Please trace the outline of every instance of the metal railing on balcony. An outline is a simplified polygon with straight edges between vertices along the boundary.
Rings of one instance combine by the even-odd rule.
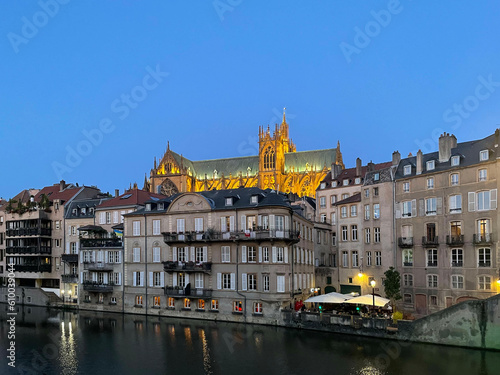
[[[42,264],[40,265],[14,265],[14,268],[15,272],[51,272],[51,265],[49,264]]]
[[[413,266],[413,262],[403,262],[403,266],[406,267],[411,267]]]
[[[46,236],[50,237],[52,232],[51,228],[46,228],[35,227],[31,228],[25,228],[7,229],[6,232],[6,236],[9,237],[30,236]]]
[[[201,272],[209,274],[211,273],[212,263],[210,262],[200,262],[202,263],[188,262],[167,261],[163,263],[165,272]]]
[[[187,288],[175,287],[165,287],[165,295],[171,297],[175,297],[182,298],[186,297],[191,298],[212,298],[212,289],[208,289],[192,288],[188,291]]]
[[[77,263],[78,261],[78,254],[62,254],[62,260],[63,262],[72,263]]]
[[[479,261],[478,263],[478,267],[491,267],[491,262],[489,261]]]
[[[463,261],[452,261],[451,266],[454,267],[463,267]]]
[[[290,230],[257,230],[253,231],[247,230],[249,231],[229,232],[225,232],[209,231],[202,233],[186,232],[188,233],[171,233],[167,232],[163,233],[165,243],[170,244],[192,242],[211,242],[234,241],[268,241],[283,240],[297,242],[300,240],[299,232]]]
[[[437,267],[438,263],[437,261],[427,261],[427,267]]]
[[[84,281],[83,284],[83,288],[85,291],[103,293],[107,293],[112,292],[115,285],[116,284],[110,283],[107,284],[89,281]]]
[[[438,236],[423,236],[422,239],[422,246],[425,247],[437,247],[439,244],[438,240]]]
[[[53,249],[49,246],[10,246],[6,247],[6,254],[51,254],[51,250]]]
[[[463,245],[464,243],[464,235],[447,235],[446,238],[446,244],[450,246],[454,246]]]
[[[413,237],[399,237],[398,240],[398,246],[402,248],[409,248],[413,247]]]
[[[84,249],[87,248],[123,248],[123,243],[122,239],[118,238],[91,238],[93,239],[85,238],[80,238],[80,248]]]
[[[61,279],[63,283],[77,283],[78,281],[78,275],[76,274],[65,274],[61,276]]]
[[[112,271],[114,268],[115,263],[94,262],[84,262],[83,265],[84,266],[84,270],[93,271]]]
[[[492,233],[485,233],[481,234],[474,234],[473,237],[473,243],[476,244],[492,244],[493,242]]]

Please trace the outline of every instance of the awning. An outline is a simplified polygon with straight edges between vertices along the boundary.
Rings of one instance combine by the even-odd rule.
[[[105,229],[100,226],[92,225],[88,225],[77,228],[80,231],[85,231],[90,232],[88,231],[101,232],[107,232]]]
[[[343,303],[347,300],[353,298],[353,296],[340,294],[340,293],[339,293],[334,292],[322,295],[314,296],[304,301],[304,302],[313,303]]]
[[[357,297],[353,298],[348,301],[346,301],[346,303],[357,304],[373,306],[373,295],[371,294],[366,294],[368,295],[364,295]],[[382,297],[376,296],[375,297],[375,306],[379,307],[383,307],[390,303],[390,300]]]

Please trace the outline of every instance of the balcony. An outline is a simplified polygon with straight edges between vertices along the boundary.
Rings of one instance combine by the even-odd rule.
[[[493,242],[492,233],[484,233],[482,234],[474,234],[473,237],[473,243],[479,245],[485,245],[492,244]]]
[[[6,236],[9,237],[32,236],[41,236],[50,237],[51,235],[51,228],[45,228],[36,227],[32,228],[25,228],[7,229],[6,232]]]
[[[463,261],[452,261],[451,266],[454,267],[463,267]]]
[[[14,271],[17,272],[51,272],[51,265],[49,264],[43,264],[41,265],[14,265]]]
[[[401,248],[409,248],[413,247],[413,237],[399,237],[398,240],[398,246]]]
[[[165,295],[169,297],[180,298],[186,298],[184,297],[193,298],[212,298],[212,289],[199,289],[193,288],[186,293],[186,288],[176,287],[165,287]]]
[[[122,239],[118,238],[80,238],[80,249],[105,248],[122,248],[123,244]]]
[[[403,262],[403,266],[406,267],[413,267],[413,262]]]
[[[78,254],[62,254],[62,260],[63,262],[72,263],[77,263],[78,261]]]
[[[84,270],[93,271],[113,271],[115,263],[94,262],[84,262],[83,265],[84,266]]]
[[[102,293],[109,293],[113,291],[113,287],[116,286],[112,283],[110,283],[106,284],[88,281],[84,281],[83,286],[84,291]]]
[[[299,242],[300,239],[299,232],[290,230],[254,230],[256,231],[224,232],[209,231],[202,233],[196,233],[192,232],[182,233],[174,233],[164,232],[164,242],[170,245],[178,243],[205,242],[254,241],[271,241],[282,240],[295,242]]]
[[[10,246],[6,247],[6,254],[51,254],[51,247],[49,246],[37,246],[31,245],[33,246]]]
[[[436,261],[427,261],[427,267],[436,267],[438,266],[438,262]]]
[[[76,274],[65,274],[61,276],[62,283],[78,283],[78,275]]]
[[[211,274],[212,263],[210,262],[194,263],[196,262],[180,262],[168,261],[163,263],[165,272],[200,272],[208,274]]]
[[[422,246],[425,247],[437,247],[439,244],[438,240],[438,236],[423,236],[422,239]]]
[[[446,238],[446,244],[450,246],[460,246],[464,244],[464,235],[447,235]]]
[[[491,267],[491,262],[489,261],[482,261],[478,262],[478,267],[483,268],[487,267]]]

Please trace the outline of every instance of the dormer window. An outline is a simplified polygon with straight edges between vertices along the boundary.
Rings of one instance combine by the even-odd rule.
[[[356,177],[358,178],[355,178],[355,184],[360,184],[361,180],[360,177]]]
[[[481,151],[480,152],[480,161],[487,161],[489,158],[489,154],[488,150],[483,150]]]
[[[84,207],[82,208],[81,209],[81,213],[82,215],[86,215],[86,208]]]
[[[332,186],[333,187],[337,187],[337,181],[332,181],[331,187]]]
[[[451,161],[451,166],[458,166],[460,163],[460,157],[458,156],[452,156]]]
[[[146,206],[146,211],[151,211],[151,203],[147,203]]]
[[[256,195],[252,195],[250,199],[250,203],[253,204],[257,204],[258,202],[258,196]]]
[[[404,168],[404,175],[410,175],[411,173],[411,165],[405,165]]]
[[[345,186],[349,185],[349,179],[344,179],[343,182],[343,186]]]
[[[225,199],[225,205],[228,206],[232,206],[233,204],[233,198],[231,197],[229,197]]]
[[[380,175],[379,173],[375,173],[374,176],[374,181],[379,181],[380,179]]]
[[[326,187],[326,183],[325,182],[321,182],[320,187],[320,189],[325,189]]]
[[[164,210],[164,203],[158,203],[158,208],[156,209],[160,210]]]
[[[426,166],[427,171],[434,170],[435,168],[435,161],[433,160],[429,160],[431,161],[427,161]]]
[[[77,210],[75,207],[72,211],[73,216],[74,215],[77,215]]]

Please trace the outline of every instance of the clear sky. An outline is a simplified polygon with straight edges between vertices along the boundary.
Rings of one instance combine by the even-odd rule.
[[[282,108],[286,106],[291,135],[299,151],[335,147],[339,139],[346,166],[353,167],[358,156],[364,163],[389,161],[395,149],[404,156],[421,148],[424,152],[437,151],[437,136],[444,131],[456,134],[459,142],[485,137],[500,125],[500,1],[339,1],[325,0],[303,1],[212,0],[110,1],[44,0],[40,1],[0,1],[0,134],[3,159],[0,181],[0,196],[7,198],[26,188],[38,188],[58,182],[61,177],[70,182],[98,186],[104,191],[122,190],[135,181],[142,187],[145,171],[149,174],[154,158],[162,156],[168,140],[172,149],[193,160],[209,159],[257,154],[258,126],[280,122]]]

